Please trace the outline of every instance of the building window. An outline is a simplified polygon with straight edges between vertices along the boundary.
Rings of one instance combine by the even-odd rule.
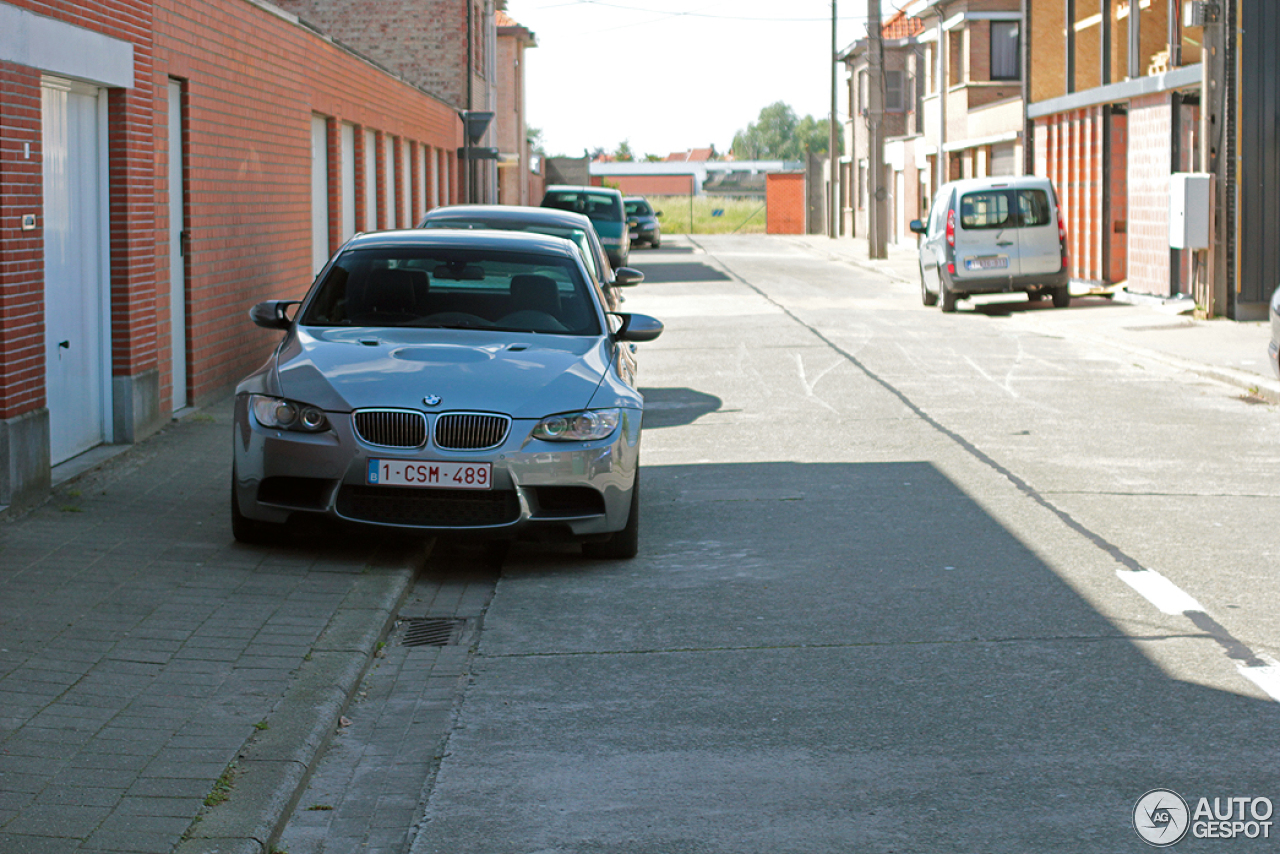
[[[902,71],[892,70],[886,70],[884,79],[885,85],[885,110],[891,112],[902,112],[905,108],[905,76]]]
[[[1020,80],[1020,23],[1016,22],[992,22],[990,36],[990,75],[992,80]]]

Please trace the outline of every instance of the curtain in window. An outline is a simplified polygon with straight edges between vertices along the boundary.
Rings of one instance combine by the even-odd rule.
[[[1018,22],[991,22],[991,79],[1020,79],[1019,49],[1020,31]]]

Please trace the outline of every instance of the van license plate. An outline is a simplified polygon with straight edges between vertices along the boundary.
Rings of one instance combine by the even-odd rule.
[[[1008,267],[1008,256],[980,256],[967,258],[965,263],[966,270],[974,270],[999,269]]]

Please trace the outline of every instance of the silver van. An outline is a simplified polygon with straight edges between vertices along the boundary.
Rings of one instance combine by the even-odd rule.
[[[976,294],[1025,292],[1032,301],[1051,294],[1054,307],[1068,307],[1070,300],[1066,233],[1053,185],[1047,178],[1024,176],[967,179],[944,184],[936,194],[926,223],[911,221],[910,229],[923,237],[919,244],[922,301],[927,307],[940,303],[943,312],[954,312],[957,300]]]

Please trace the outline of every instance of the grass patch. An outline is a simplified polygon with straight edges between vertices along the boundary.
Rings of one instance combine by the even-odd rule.
[[[306,808],[307,811],[332,811],[334,807],[327,804],[315,804]]]
[[[715,234],[740,233],[764,234],[766,230],[766,217],[765,202],[761,199],[733,198],[706,196],[693,196],[691,213],[689,196],[649,196],[648,200],[655,210],[662,211],[660,219],[663,234]],[[722,212],[719,216],[714,215],[717,210]]]
[[[235,766],[231,765],[226,768],[215,783],[211,791],[204,800],[204,807],[214,807],[228,800],[234,784],[235,774]]]

